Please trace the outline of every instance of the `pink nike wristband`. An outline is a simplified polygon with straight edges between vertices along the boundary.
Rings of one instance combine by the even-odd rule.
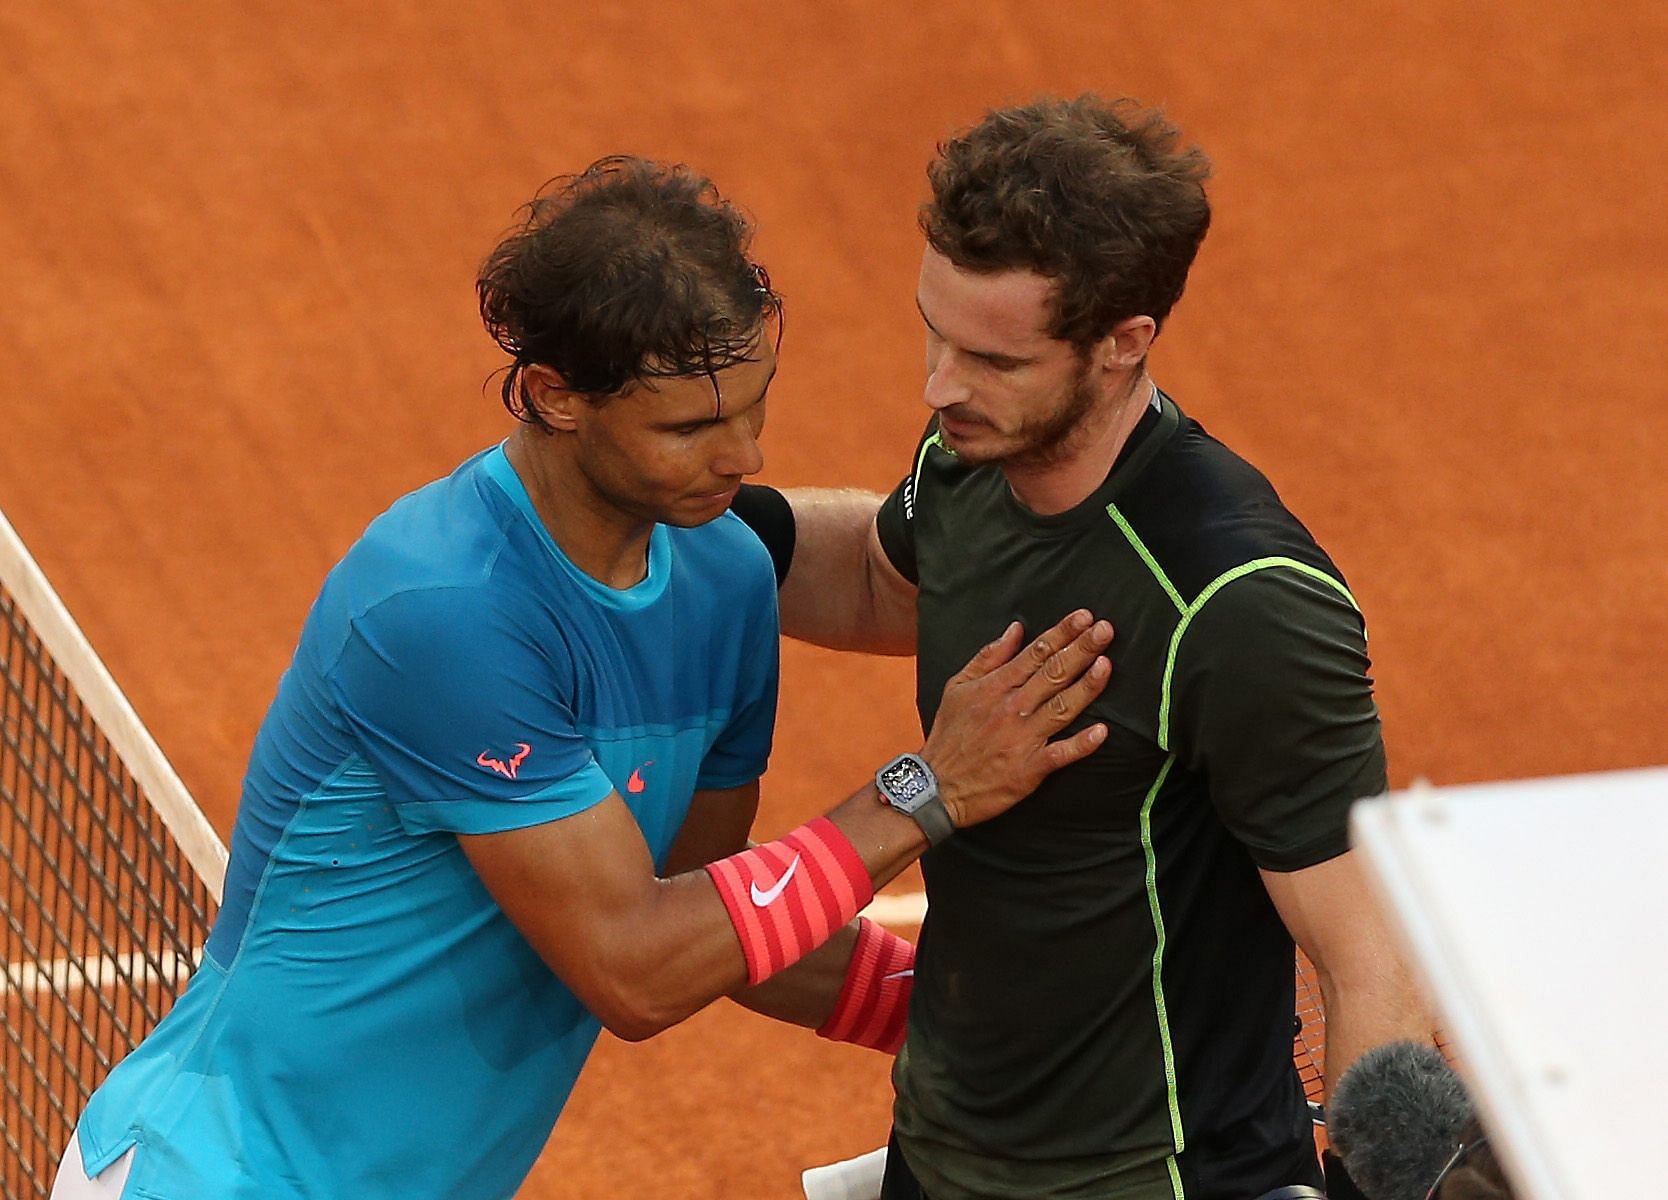
[[[749,984],[758,984],[805,956],[850,922],[873,897],[873,883],[859,854],[838,828],[825,817],[819,817],[778,839],[706,865],[740,940],[747,966]]]
[[[858,937],[836,1005],[827,1021],[817,1031],[819,1036],[896,1054],[904,1042],[909,1000],[912,991],[915,945],[865,918],[859,921]]]

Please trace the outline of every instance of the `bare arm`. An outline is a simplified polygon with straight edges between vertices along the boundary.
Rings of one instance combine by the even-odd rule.
[[[554,971],[611,1031],[625,1040],[642,1040],[684,1019],[720,996],[744,987],[747,969],[727,914],[709,877],[699,867],[667,878],[656,878],[649,850],[623,800],[613,794],[592,809],[563,820],[511,832],[459,837],[472,863],[500,905]],[[880,843],[881,872],[919,852],[910,842],[921,838],[912,821],[886,810],[866,788],[830,814],[856,845]]]
[[[854,489],[799,489],[784,491],[793,511],[796,533],[792,564],[778,595],[784,634],[834,649],[896,655],[914,654],[916,638],[915,588],[892,565],[880,543],[874,520],[884,496]]]
[[[1352,851],[1314,866],[1289,873],[1262,871],[1263,882],[1290,933],[1317,968],[1326,1009],[1326,1088],[1330,1095],[1344,1071],[1364,1052],[1386,1042],[1405,1039],[1428,1044],[1434,1040],[1435,1023],[1366,884],[1357,856]]]
[[[668,853],[664,873],[669,877],[698,869],[714,861],[747,848],[749,834],[757,814],[760,790],[759,783],[755,781],[739,788],[699,790],[695,792],[677,837]]]
[[[609,1029],[625,1039],[641,1040],[677,1022],[746,982],[747,970],[737,935],[715,886],[702,869],[657,879],[647,845],[623,800],[612,793],[593,808],[566,818],[518,830],[458,837],[463,849],[493,897],[554,972]],[[1033,790],[1047,774],[1092,752],[1107,732],[1099,723],[1061,741],[1052,741],[1103,689],[1110,669],[1101,654],[1111,630],[1082,613],[1071,616],[1020,652],[1016,629],[989,645],[950,684],[922,756],[935,768],[951,822],[960,828],[993,817]],[[851,795],[828,816],[856,849],[876,886],[892,878],[925,849],[925,838],[914,821],[880,802],[871,783]],[[740,824],[740,811],[732,811],[727,829]]]
[[[826,944],[782,973],[757,985],[734,992],[731,998],[745,1007],[775,1019],[816,1029],[825,1024],[839,996],[856,939],[855,923],[837,932]],[[757,813],[759,790],[757,782],[742,788],[697,792],[665,866],[667,876],[693,870],[748,847],[748,834]]]

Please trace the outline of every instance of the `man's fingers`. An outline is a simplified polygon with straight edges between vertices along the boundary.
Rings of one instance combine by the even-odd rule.
[[[1100,656],[1091,662],[1090,666],[1072,686],[1052,697],[1047,706],[1050,715],[1062,727],[1070,723],[1083,713],[1109,682],[1111,674],[1111,663],[1106,657]]]
[[[1067,615],[1051,628],[1031,641],[1022,651],[998,668],[998,672],[1008,686],[1017,688],[1046,667],[1052,657],[1066,647],[1093,624],[1093,616],[1087,610],[1079,609]]]
[[[1082,711],[1081,705],[1072,711],[1066,693],[1096,662],[1098,657],[1112,639],[1112,628],[1108,622],[1100,621],[1088,626],[1040,663],[1020,687],[1018,695],[1019,710],[1023,716],[1046,709],[1057,715],[1068,714],[1059,724],[1063,725]]]
[[[1019,645],[1022,628],[1018,620],[1010,623],[1000,636],[980,649],[958,674],[956,679],[967,680],[977,679],[991,673],[1011,661]]]
[[[1110,677],[1110,663],[1103,656],[1094,660],[1089,667],[1073,685],[1049,697],[1034,716],[1046,723],[1045,727],[1051,732],[1065,727],[1083,713],[1104,688]]]
[[[1103,742],[1107,735],[1107,725],[1098,722],[1073,735],[1047,744],[1040,752],[1047,774],[1090,756]]]
[[[976,656],[946,689],[923,753],[939,775],[941,794],[956,826],[975,824],[1007,809],[1054,770],[1088,756],[1108,735],[1101,722],[1052,744],[1049,739],[1080,718],[1106,686],[1112,669],[1102,652],[1114,637],[1111,625],[1079,609],[1021,648],[1022,634],[1014,624]]]

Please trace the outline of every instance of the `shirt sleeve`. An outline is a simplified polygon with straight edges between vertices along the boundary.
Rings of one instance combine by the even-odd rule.
[[[881,546],[895,569],[912,584],[919,585],[919,572],[916,548],[915,516],[925,461],[929,447],[937,441],[936,418],[932,418],[917,445],[910,472],[893,490],[883,503],[877,514],[876,525]]]
[[[695,786],[699,789],[736,788],[760,778],[766,768],[773,741],[779,681],[779,618],[773,574],[749,590],[747,607],[749,620],[736,687],[739,702],[702,761]]]
[[[488,833],[527,827],[574,814],[601,801],[614,790],[577,730],[572,705],[572,678],[564,648],[532,637],[474,589],[426,589],[395,595],[356,620],[330,677],[340,705],[368,763],[382,781],[402,825],[410,832]]]
[[[1362,617],[1339,583],[1278,565],[1254,571],[1225,585],[1197,611],[1176,648],[1172,686],[1171,743],[1184,765],[1205,775],[1217,813],[1262,869],[1291,872],[1335,857],[1348,849],[1347,816],[1353,801],[1386,790],[1385,758]]]

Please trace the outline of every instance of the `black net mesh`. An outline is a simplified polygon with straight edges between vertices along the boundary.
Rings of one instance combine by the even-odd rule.
[[[1324,1104],[1325,1036],[1326,1022],[1320,987],[1312,964],[1299,952],[1297,956],[1296,999],[1296,1015],[1294,1023],[1294,1059],[1308,1099],[1312,1107]]]
[[[59,1156],[88,1097],[116,1062],[152,1028],[179,995],[199,955],[215,907],[210,893],[84,707],[74,685],[46,652],[9,592],[0,584],[0,1137],[0,1196],[7,1200],[46,1200]]]

